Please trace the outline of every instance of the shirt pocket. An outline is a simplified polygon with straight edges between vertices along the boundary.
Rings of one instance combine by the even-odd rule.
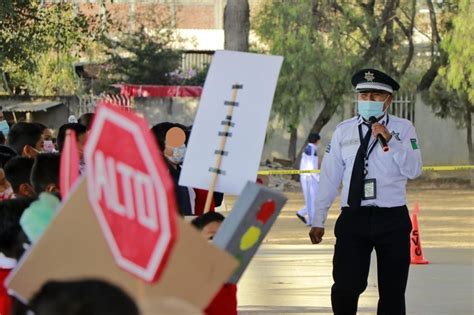
[[[345,165],[349,166],[353,165],[359,146],[359,143],[358,138],[357,140],[349,142],[343,143],[341,145],[341,156],[343,161]]]
[[[374,148],[374,152],[370,155],[368,163],[369,165],[369,173],[373,171],[380,176],[387,177],[391,177],[399,175],[399,170],[395,163],[394,164],[393,155],[394,154],[393,150],[389,150],[388,152],[384,152],[378,143],[376,143],[376,147]]]

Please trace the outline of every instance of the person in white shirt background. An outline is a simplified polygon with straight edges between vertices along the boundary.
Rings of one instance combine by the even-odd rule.
[[[296,216],[304,223],[310,227],[313,221],[314,205],[314,199],[317,193],[319,184],[319,173],[302,173],[300,176],[300,180],[305,202],[305,206],[296,213]],[[311,133],[308,137],[308,143],[302,155],[300,163],[300,170],[319,170],[318,157],[318,145],[320,141],[320,135],[317,133]]]
[[[352,84],[356,91],[358,102],[358,115],[341,123],[337,126],[322,162],[319,191],[315,198],[314,218],[309,235],[312,243],[317,244],[323,240],[324,228],[328,210],[339,191],[339,187],[342,181],[341,202],[341,212],[336,222],[334,231],[336,238],[333,261],[333,284],[331,294],[332,307],[334,314],[356,314],[359,295],[366,289],[372,249],[376,250],[379,298],[377,314],[405,314],[405,293],[410,261],[410,241],[411,223],[406,203],[406,181],[420,176],[422,169],[422,161],[414,125],[408,120],[389,115],[387,111],[392,102],[394,92],[400,88],[399,84],[388,75],[375,69],[363,69],[353,75]]]

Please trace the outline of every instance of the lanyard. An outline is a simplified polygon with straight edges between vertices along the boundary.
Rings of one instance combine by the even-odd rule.
[[[364,178],[366,174],[367,176],[368,170],[368,160],[370,155],[374,149],[377,142],[377,139],[376,139],[369,145],[368,143],[367,148],[364,148],[365,152],[364,153]],[[361,125],[363,124],[359,124],[358,127],[360,141],[361,145],[362,145],[364,137],[363,137],[362,133],[362,129]],[[385,125],[387,128],[389,121],[389,116],[387,113],[387,117]],[[370,132],[369,130],[366,132]],[[368,148],[368,152],[367,150]]]

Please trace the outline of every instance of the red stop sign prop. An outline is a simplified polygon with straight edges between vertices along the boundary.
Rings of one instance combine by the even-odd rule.
[[[166,165],[159,154],[158,148],[145,120],[130,112],[126,112],[118,107],[102,104],[98,108],[85,150],[89,199],[115,260],[120,267],[149,282],[158,280],[172,249],[176,236],[176,207],[174,195],[174,186]]]

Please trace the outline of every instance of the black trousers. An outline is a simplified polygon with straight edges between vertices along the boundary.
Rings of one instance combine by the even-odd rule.
[[[408,276],[410,261],[410,234],[412,226],[407,206],[389,208],[363,207],[358,209],[344,208],[337,220],[335,227],[336,244],[333,260],[333,275],[334,283],[332,287],[331,298],[334,315],[345,315],[356,314],[359,296],[366,288],[372,250],[375,248],[377,259],[379,297],[377,315],[405,315],[405,292]]]

